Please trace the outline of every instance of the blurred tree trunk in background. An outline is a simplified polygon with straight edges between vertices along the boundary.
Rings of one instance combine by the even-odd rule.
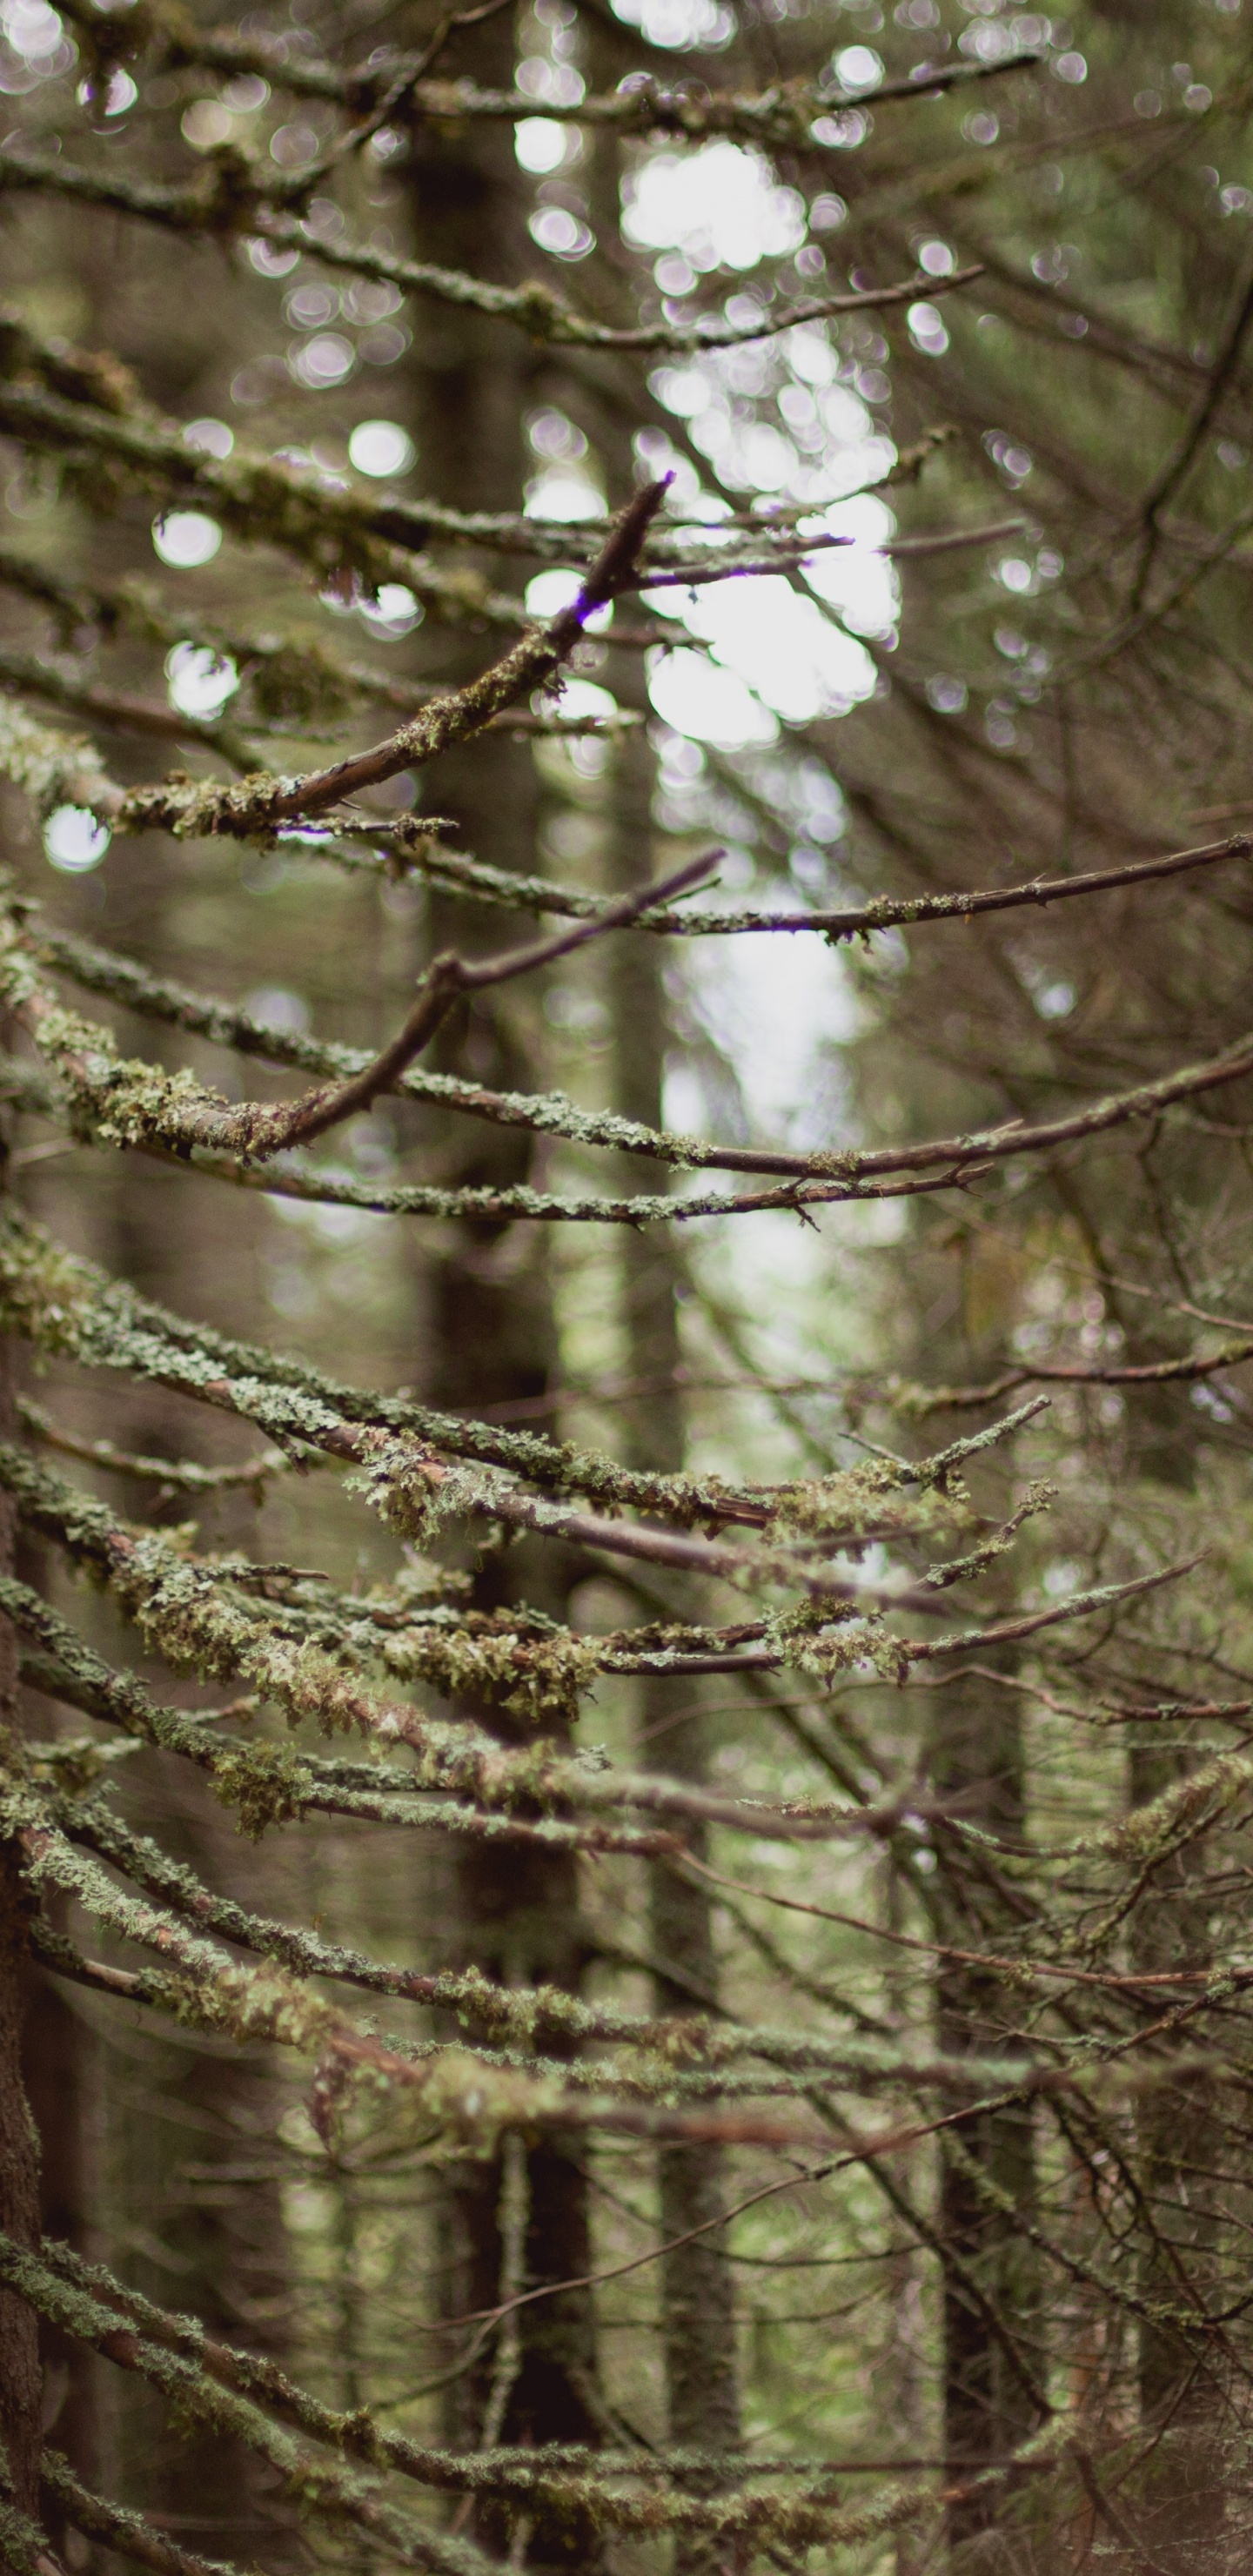
[[[437,1406],[509,1421],[510,1408],[541,1397],[556,1380],[558,1346],[544,1228],[461,1221],[448,1227],[432,1268],[421,1390]],[[585,2149],[549,2138],[514,2156],[475,2157],[450,2173],[435,2235],[444,2312],[453,2321],[547,2284],[580,2283],[592,2267]],[[597,2443],[603,2435],[592,2293],[577,2286],[525,2307],[494,2336],[474,2324],[440,2342],[449,2370],[465,2345],[476,2355],[446,2393],[447,2437],[459,2445]],[[524,345],[473,314],[441,314],[423,334],[416,360],[414,433],[428,486],[465,511],[522,507],[528,389],[535,363]],[[585,1966],[577,1859],[464,1838],[442,1854],[445,1958],[516,1988],[544,1982],[577,1993]],[[417,125],[410,171],[418,256],[512,281],[527,272],[525,214],[509,126],[448,134]],[[439,810],[456,818],[459,846],[497,867],[535,873],[538,795],[533,755],[526,740],[453,754],[438,772]],[[439,1067],[506,1090],[535,1087],[534,1039],[511,993],[458,1007],[432,1055]],[[528,1181],[535,1145],[527,1134],[430,1116],[423,1129],[452,1185],[514,1185]],[[583,2514],[540,2514],[529,2522],[487,2505],[470,2518],[480,2538],[537,2566],[592,2570],[600,2561],[600,2536]],[[573,1566],[565,1553],[527,1547],[471,1557],[474,1606],[489,1610],[523,1597],[564,1618]],[[428,895],[430,948],[498,948],[518,936],[516,920]],[[506,12],[473,40],[475,77],[509,89],[515,64],[512,19]],[[459,680],[477,665],[480,647],[452,646],[428,625],[432,671]],[[463,1709],[506,1741],[525,1744],[533,1730],[526,1719],[467,1702]],[[491,581],[511,588],[527,571],[494,555],[485,560]]]
[[[946,2483],[959,2486],[989,2462],[1007,2459],[1041,2423],[1041,2408],[1031,2393],[1047,2386],[1037,2260],[1021,2231],[1036,2215],[1033,2105],[1029,2101],[956,2121],[941,2137],[939,2215],[942,2245]],[[1019,1704],[1013,1693],[972,1675],[937,1692],[932,1735],[932,1794],[974,1831],[1019,1846],[1026,1822],[1023,1731]],[[1000,1933],[1014,1937],[1022,1920],[994,1861],[959,1830],[937,1832],[936,1937],[958,1949],[997,1948]],[[946,2054],[1010,2054],[1004,2027],[1004,1991],[972,1965],[944,1960],[935,1979],[937,2044]],[[985,2490],[949,2506],[949,2534],[956,2567],[971,2567],[1003,2563],[995,2545],[988,2558],[988,2535],[1004,2520],[1004,2499]],[[1020,2564],[1008,2533],[1003,2544],[1006,2569]],[[1003,2340],[990,2330],[989,2311],[1002,2323]],[[972,2303],[972,2280],[987,2305]]]
[[[1145,2462],[1137,2488],[1146,2547],[1168,2576],[1189,2576],[1198,2564],[1220,2563],[1231,2428],[1206,2337],[1177,2323],[1181,2304],[1210,2310],[1221,2297],[1216,2257],[1225,2175],[1232,2171],[1232,2148],[1212,2075],[1202,2066],[1161,2095],[1146,2097],[1137,2114],[1138,2177],[1146,2221],[1136,2286],[1144,2306],[1139,2329],[1139,2394]],[[1164,1854],[1147,1869],[1143,1899],[1134,1912],[1130,1945],[1133,1969],[1149,1978],[1194,1973],[1215,1957],[1220,1928],[1203,1885],[1204,1855],[1197,1846]],[[1168,1386],[1147,1389],[1131,1428],[1129,1464],[1147,1489],[1190,1498],[1197,1492],[1200,1417],[1183,1390]],[[1186,1734],[1168,1738],[1150,1721],[1130,1735],[1127,1754],[1127,1802],[1134,1811],[1176,1792],[1205,1758]],[[1125,1315],[1126,1345],[1138,1354],[1143,1338],[1136,1314]],[[1150,2024],[1161,2009],[1150,1988],[1144,1996],[1144,2020]]]
[[[30,1960],[26,1966],[22,2050],[23,2083],[39,2140],[41,2233],[91,2257],[98,2221],[92,2215],[103,2141],[100,2061],[89,2016],[80,1997]],[[49,2321],[41,2319],[39,2344],[43,2375],[42,2428],[86,2484],[98,2485],[100,2477],[99,2361],[83,2344]],[[47,1583],[46,1552],[27,1541],[18,1544],[16,1570],[20,1580],[42,1589]],[[43,2519],[54,2547],[64,2556],[69,2528],[58,2500],[46,2488],[42,2499]],[[23,1710],[23,1735],[41,1737],[48,1731],[49,1703],[31,1694]],[[88,2545],[75,2533],[70,2543],[76,2572],[88,2563]],[[63,1903],[49,1913],[60,1931],[67,1930],[68,1909]],[[55,1711],[69,1733],[74,1713]]]
[[[281,2361],[291,2356],[290,2280],[280,2179],[279,2121],[286,2098],[272,2051],[188,2029],[172,2040],[141,2019],[126,2051],[111,2051],[103,2071],[107,2149],[118,2205],[113,2218],[130,2242],[129,2276],[152,2300],[192,2311],[214,2332]],[[117,2398],[117,2431],[132,2493],[157,2498],[171,2530],[202,2555],[230,2560],[262,2545],[290,2564],[295,2516],[272,2469],[241,2443],[196,2422],[171,2429],[152,2396],[130,2380]],[[169,1174],[141,1169],[113,1194],[110,1240],[98,1254],[173,1310],[216,1321],[257,1297],[255,1243],[268,1212],[200,1181],[172,1213]],[[162,1758],[159,1777],[131,1803],[137,1830],[163,1829],[166,1846],[203,1881],[268,1914],[282,1910],[282,1863],[275,1843],[252,1847],[226,1812],[173,1762]],[[155,1458],[222,1454],[215,1433],[157,1385],[130,1390],[119,1445]],[[201,1543],[264,1557],[256,1495],[228,1492],[193,1503],[171,1496],[157,1512],[172,1524],[194,1512]],[[186,951],[187,892],[156,857],[145,890],[142,954],[156,973],[175,973]],[[203,937],[227,965],[231,944],[230,905],[205,887],[198,906]],[[153,1486],[128,1478],[124,1490],[131,1506],[152,1508]],[[284,973],[299,986],[307,961],[288,946]]]
[[[668,2439],[679,2447],[709,2454],[735,2454],[742,2440],[734,2288],[725,2233],[714,2223],[726,2204],[727,2159],[715,2145],[683,2145],[660,2149],[658,2195],[662,2258],[662,2320]],[[625,1229],[621,1241],[624,1373],[633,1392],[623,1410],[627,1463],[679,1473],[685,1462],[685,1404],[677,1290],[681,1273],[675,1238],[661,1229]],[[606,965],[613,1038],[613,1106],[619,1115],[654,1128],[662,1125],[667,1032],[664,978],[667,944],[652,939],[615,943]],[[711,1898],[705,1889],[661,1862],[650,1870],[648,1922],[656,2013],[668,2017],[718,2009],[719,1977]],[[674,1776],[699,1786],[708,1778],[708,1729],[699,1704],[700,1684],[645,1678],[638,1686],[639,1760],[646,1767],[660,1759]],[[608,887],[615,893],[637,885],[650,866],[655,759],[643,732],[631,732],[616,754],[610,792]],[[693,2576],[721,2565],[720,2547],[698,2538],[676,2541],[674,2564],[680,2576]],[[692,2476],[692,2492],[715,2492],[717,2472]],[[688,1836],[696,1857],[706,1854],[708,1838],[698,1826]]]
[[[23,2024],[29,1974],[25,1928],[30,1899],[20,1876],[17,1843],[0,1838],[0,2228],[23,2248],[38,2245],[41,2231],[39,2139],[23,2081]],[[0,2291],[0,2455],[4,2483],[0,2495],[30,2519],[38,2519],[42,2382],[39,2318],[28,2304],[5,2288]],[[16,1744],[19,1722],[18,1642],[8,1618],[0,1619],[0,1737],[6,1749]],[[0,1336],[0,1438],[15,1438],[14,1347],[8,1336]],[[0,1573],[11,1574],[15,1566],[16,1516],[8,1496],[0,1505]],[[9,1186],[10,1145],[7,1124],[0,1132],[0,1193]]]

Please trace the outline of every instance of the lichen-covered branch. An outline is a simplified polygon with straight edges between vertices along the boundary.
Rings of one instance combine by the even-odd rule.
[[[12,912],[0,916],[0,993],[42,1053],[72,1087],[78,1131],[121,1143],[156,1143],[185,1157],[192,1148],[227,1154],[252,1164],[295,1145],[306,1144],[369,1107],[380,1093],[394,1090],[410,1062],[430,1042],[458,998],[532,973],[610,930],[628,927],[642,909],[685,891],[708,874],[708,862],[699,858],[623,900],[601,917],[496,956],[468,961],[453,950],[440,954],[420,979],[418,996],[399,1032],[379,1054],[338,1084],[324,1085],[290,1105],[231,1104],[182,1074],[167,1078],[150,1066],[118,1064],[108,1034],[68,1015],[35,970],[32,954]]]
[[[474,21],[444,21],[434,42],[409,57],[388,47],[348,66],[296,52],[281,36],[227,26],[201,30],[170,0],[147,0],[141,16],[119,25],[92,0],[68,0],[64,12],[100,63],[133,60],[145,47],[174,70],[196,65],[228,77],[250,71],[289,93],[342,106],[355,117],[371,116],[386,100],[432,121],[476,119],[511,122],[535,115],[536,102],[526,91],[492,91],[468,78],[449,81],[428,76],[453,26]],[[545,103],[545,113],[562,120],[601,125],[628,136],[661,133],[694,143],[723,133],[768,147],[824,146],[810,131],[814,119],[832,104],[832,84],[807,78],[777,83],[756,94],[743,89],[716,91],[667,82],[653,71],[626,89],[586,96],[576,103]],[[917,99],[1031,67],[1040,57],[1027,47],[993,63],[926,64],[905,80],[881,81],[873,93],[874,105]]]
[[[76,670],[31,654],[2,650],[0,654],[0,686],[19,695],[41,698],[104,726],[161,738],[195,742],[214,749],[243,772],[257,767],[255,748],[243,740],[229,723],[184,716],[172,706],[107,688],[82,669]]]
[[[206,1494],[239,1488],[258,1492],[274,1477],[307,1468],[316,1462],[315,1454],[302,1459],[280,1450],[269,1450],[238,1465],[206,1466],[194,1461],[140,1455],[118,1449],[110,1440],[82,1438],[54,1422],[51,1416],[29,1396],[17,1397],[17,1412],[24,1429],[43,1445],[63,1454],[157,1486],[163,1490]]]
[[[136,2372],[152,2385],[175,2413],[245,2444],[271,2463],[305,2511],[368,2531],[401,2564],[431,2571],[433,2576],[488,2576],[493,2562],[472,2544],[423,2526],[392,2502],[377,2477],[335,2461],[290,2434],[248,2398],[223,2385],[180,2354],[167,2352],[126,2324],[117,2309],[64,2280],[41,2259],[0,2236],[0,2279],[43,2314],[124,2370]]]
[[[244,2571],[227,2562],[208,2560],[178,2543],[128,2507],[118,2505],[85,2486],[60,2452],[46,2447],[41,2462],[41,2481],[56,2499],[74,2529],[89,2539],[98,2540],[124,2558],[154,2571],[154,2576],[244,2576]]]
[[[332,268],[381,279],[444,303],[517,325],[539,345],[626,351],[691,351],[739,346],[779,334],[796,325],[857,313],[889,309],[936,297],[972,281],[982,273],[979,263],[938,278],[923,272],[881,287],[801,298],[745,322],[710,316],[690,325],[661,322],[614,327],[579,314],[548,285],[535,279],[515,288],[361,244],[327,241],[298,218],[271,210],[270,198],[281,197],[282,183],[242,174],[231,161],[211,160],[189,188],[119,177],[110,170],[90,170],[32,152],[0,153],[0,194],[39,189],[88,205],[100,205],[179,234],[213,238],[253,231],[278,245],[294,243]]]
[[[1169,1110],[1173,1105],[1241,1080],[1253,1066],[1253,1039],[1243,1038],[1217,1056],[1089,1104],[1077,1112],[1031,1125],[1020,1119],[965,1134],[874,1150],[838,1149],[808,1154],[716,1146],[684,1135],[669,1137],[617,1117],[582,1112],[560,1098],[500,1094],[406,1069],[396,1087],[499,1121],[644,1154],[674,1165],[795,1175],[796,1189],[719,1201],[713,1213],[774,1206],[806,1207],[938,1187],[1023,1155],[1039,1154]],[[265,1027],[232,1007],[155,978],[62,933],[36,935],[33,947],[95,990],[246,1051],[302,1066],[363,1070],[370,1058]],[[1184,852],[1153,866],[1166,874],[1194,857]],[[1224,843],[1203,854],[1204,858],[1244,854]],[[575,1202],[581,1216],[589,1203]]]

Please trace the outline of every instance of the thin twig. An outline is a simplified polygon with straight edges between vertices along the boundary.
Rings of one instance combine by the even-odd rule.
[[[707,881],[711,859],[704,855],[622,899],[596,920],[487,960],[467,960],[451,950],[438,956],[427,970],[419,995],[399,1032],[369,1066],[340,1086],[313,1092],[286,1110],[262,1110],[263,1123],[247,1151],[256,1160],[288,1147],[306,1144],[369,1106],[380,1093],[393,1090],[401,1074],[430,1041],[458,999],[531,973],[574,951],[606,931],[627,927],[643,911]]]

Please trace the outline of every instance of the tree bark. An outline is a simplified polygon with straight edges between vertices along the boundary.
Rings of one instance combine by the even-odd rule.
[[[291,2280],[273,2139],[286,2097],[274,2050],[143,2020],[125,2057],[105,2047],[100,2070],[107,2152],[95,2196],[105,2259],[157,2302],[191,2310],[212,2331],[281,2360],[290,2358]],[[244,2444],[203,2424],[173,2424],[165,2405],[131,2376],[109,2373],[106,2424],[120,2487],[153,2506],[210,2559],[250,2558],[264,2547],[270,2566],[290,2566],[296,2516],[264,2466]],[[136,1158],[119,1167],[112,1193],[108,1265],[181,1314],[227,1323],[256,1292],[253,1246],[267,1216],[224,1203],[210,1185],[145,1169]],[[273,1842],[249,1846],[198,1777],[169,1755],[144,1756],[127,1785],[132,1820],[209,1884],[262,1912],[275,1911],[282,1862]],[[108,1389],[98,1427],[143,1454],[213,1456],[214,1427],[158,1386],[140,1383]],[[179,874],[167,855],[131,859],[130,900],[145,911],[141,953],[158,973],[178,963]],[[255,1496],[229,1492],[201,1502],[196,1515],[205,1543],[263,1554]],[[236,886],[217,901],[201,875],[201,938],[214,933],[224,969],[239,939]],[[151,1491],[125,1483],[120,1507],[151,1509]],[[288,950],[283,970],[299,982],[304,960]]]
[[[734,2287],[722,2229],[709,2226],[726,2204],[725,2156],[717,2146],[664,2146],[657,2155],[661,2238],[674,2248],[662,2257],[662,2322],[669,2440],[683,2448],[732,2455],[740,2448],[741,2427]],[[626,1373],[637,1392],[625,1413],[627,1458],[635,1465],[675,1473],[684,1464],[685,1436],[676,1263],[667,1232],[622,1229],[621,1250]],[[614,1038],[614,1105],[619,1115],[660,1127],[667,1033],[662,943],[640,938],[616,941],[606,961]],[[650,1872],[649,1927],[656,2011],[667,2016],[716,2008],[718,1968],[710,1900],[703,1890],[662,1866]],[[637,884],[650,865],[653,756],[644,736],[631,734],[618,753],[612,791],[609,887],[614,894]],[[708,1775],[708,1739],[699,1712],[672,1727],[676,1684],[645,1677],[637,1696],[641,1761],[699,1785]],[[694,2537],[675,2542],[675,2576],[701,2576],[727,2563],[727,2545]],[[687,2481],[694,2492],[713,2493],[722,2482],[716,2471]],[[687,1838],[699,1854],[706,1839],[698,1830]],[[666,1975],[668,1961],[682,1974]]]
[[[83,2018],[47,1972],[27,1963],[22,2060],[28,2098],[38,2138],[41,2175],[41,2220],[43,2236],[69,2243],[80,2254],[91,2254],[90,2163],[98,2075],[93,2041]],[[42,2421],[45,2434],[68,2459],[76,2474],[88,2485],[98,2485],[95,2355],[60,2328],[40,2319],[39,2346],[43,2384]],[[64,2556],[68,2524],[59,2497],[44,2488],[42,2521],[57,2554]]]
[[[24,2247],[37,2247],[40,2234],[40,2191],[38,2138],[25,2087],[21,2055],[28,1955],[26,1935],[27,1907],[15,1843],[0,1840],[0,2228]],[[37,2315],[11,2291],[0,2289],[0,2476],[9,2500],[31,2520],[38,2520],[42,2378]],[[18,1751],[18,1668],[16,1636],[8,1620],[0,1617],[0,1754],[11,1764]],[[0,1339],[0,1436],[10,1441],[17,1437],[12,1343]],[[15,1556],[15,1512],[7,1495],[0,1502],[0,1567],[11,1573]],[[8,1143],[0,1136],[0,1191],[7,1185]]]
[[[952,2259],[942,2276],[944,2418],[946,2483],[960,2487],[988,2460],[1002,2459],[1024,2441],[1040,2421],[1029,2387],[1043,2377],[1038,2263],[1019,2225],[1035,2215],[1036,2185],[1032,2107],[1029,2103],[970,2115],[945,2132],[940,2155],[940,2228],[945,2251]],[[1023,1743],[1018,1699],[992,1683],[969,1678],[938,1696],[930,1778],[936,1799],[951,1801],[964,1820],[988,1832],[1020,1841],[1025,1817]],[[939,1937],[960,1946],[999,1948],[1015,1921],[976,1845],[940,1834],[935,1878]],[[997,1980],[963,1964],[944,1962],[936,1980],[937,2044],[945,2053],[1005,2052],[1005,1992]],[[1020,2565],[1007,2531],[1006,2490],[996,2485],[950,2502],[946,2515],[953,2569]],[[972,2300],[962,2274],[970,2275],[1005,2327],[1011,2351],[989,2331],[986,2315]],[[1013,2369],[1011,2352],[1021,2357],[1022,2376]]]
[[[1225,2514],[1222,2428],[1226,2410],[1205,2337],[1145,2318],[1139,2332],[1139,2401],[1147,2464],[1138,2485],[1138,2528],[1148,2553],[1168,2576],[1186,2576],[1217,2563]],[[1196,2070],[1143,2100],[1137,2119],[1142,2217],[1137,2288],[1150,2307],[1209,2306],[1217,2289],[1215,2175],[1230,2163],[1215,2080]],[[1216,1931],[1196,1879],[1206,1873],[1206,1846],[1174,1856],[1153,1870],[1131,1920],[1133,1966],[1149,1975],[1209,1966],[1217,1954]],[[1179,1493],[1195,1490],[1197,1471],[1196,1415],[1183,1390],[1167,1386],[1140,1394],[1130,1431],[1130,1464],[1137,1475]],[[1188,1775],[1197,1758],[1183,1733],[1158,1727],[1128,1748],[1127,1785],[1131,1807],[1146,1806]]]
[[[437,1405],[480,1413],[543,1393],[554,1380],[558,1343],[542,1231],[462,1223],[448,1229],[426,1285],[428,1324],[424,1393]],[[494,2307],[505,2293],[584,2278],[592,2266],[588,2182],[580,2151],[551,2139],[527,2145],[524,2157],[468,2160],[450,2171],[439,2209],[436,2255],[442,2311],[450,2321]],[[415,434],[426,479],[449,503],[469,510],[521,504],[526,462],[524,420],[539,359],[468,311],[425,324],[415,367]],[[447,2437],[471,2449],[487,2438],[510,2444],[597,2443],[602,2436],[593,2294],[578,2287],[521,2309],[513,2329],[488,2342],[446,2392]],[[465,1839],[435,1861],[444,1900],[444,1955],[510,1985],[550,1982],[577,1992],[585,1969],[578,1864],[568,1856],[485,1847]],[[454,267],[517,279],[532,265],[511,131],[416,127],[411,166],[420,253]],[[433,791],[474,855],[530,873],[537,868],[537,779],[530,747],[497,738],[441,761]],[[504,1088],[534,1087],[524,1020],[510,995],[476,1001],[450,1014],[431,1061]],[[592,2572],[601,2564],[601,2539],[588,2515],[544,2512],[525,2522],[484,2503],[463,2526],[517,2563]],[[432,1116],[425,1132],[450,1184],[526,1182],[534,1149],[527,1135]],[[477,1607],[523,1598],[564,1617],[572,1569],[557,1551],[537,1545],[469,1558]],[[518,936],[512,917],[434,899],[427,906],[428,948],[489,949]],[[474,36],[474,76],[511,87],[514,31],[507,13]],[[460,679],[483,652],[432,634],[432,673]],[[534,1730],[498,1708],[465,1702],[465,1713],[509,1742],[533,1741]],[[523,589],[533,565],[483,560],[493,586]],[[501,2212],[516,2184],[520,2243],[511,2246]],[[449,2333],[447,2367],[474,2335]],[[455,42],[441,66],[452,77],[460,66]]]
[[[1140,2489],[1139,2530],[1154,2561],[1171,2576],[1190,2576],[1218,2547],[1224,2518],[1223,2407],[1204,2335],[1144,2319],[1139,2338],[1139,2409],[1149,2456]],[[1197,2070],[1145,2099],[1137,2123],[1144,2220],[1137,2286],[1142,2299],[1156,2308],[1209,2307],[1218,2284],[1213,2176],[1228,2161],[1213,2077]],[[1215,1953],[1204,1903],[1188,1894],[1189,1867],[1186,1854],[1166,1865],[1143,1896],[1133,1922],[1134,1965],[1148,1975],[1210,1965]],[[1131,1751],[1129,1767],[1132,1802],[1144,1805],[1185,1776],[1193,1763],[1185,1747],[1148,1746]]]
[[[0,1843],[0,2227],[20,2243],[33,2248],[39,2241],[38,2142],[22,2078],[21,2043],[26,1907],[14,1844]],[[7,2493],[18,2509],[34,2520],[38,2516],[41,2386],[37,2315],[13,2292],[0,2290],[0,2433],[7,2465]],[[0,1649],[9,1661],[7,1635]]]
[[[541,1238],[531,1235],[514,1263],[505,1228],[457,1226],[432,1280],[426,1394],[440,1406],[483,1410],[542,1394],[554,1378],[556,1335]],[[581,2280],[590,2270],[589,2188],[579,2153],[550,2139],[527,2148],[522,2280],[502,2280],[505,2250],[499,2216],[506,2173],[501,2155],[465,2163],[451,2173],[441,2223],[442,2303],[450,2319],[491,2309],[505,2289]],[[577,1992],[585,1966],[577,1862],[569,1856],[485,1846],[467,1838],[442,1855],[448,1958],[510,1985],[552,1984]],[[601,2437],[594,2311],[590,2292],[576,2288],[521,2310],[516,2369],[493,2430],[506,2444],[597,2443]],[[473,849],[488,844],[505,865],[533,866],[533,779],[528,754],[505,751],[496,804],[496,750],[485,780],[468,760],[441,773],[441,795],[455,805]],[[567,1586],[562,1557],[538,1544],[472,1560],[475,1605],[486,1610],[521,1596],[557,1617],[564,1615]],[[500,1022],[466,1011],[439,1052],[440,1065],[513,1086],[523,1073]],[[536,2517],[526,2540],[527,2564],[590,2570],[599,2564],[600,2540],[585,2515]],[[446,2416],[449,2439],[472,2448],[484,2438],[499,2356],[490,2342],[472,2368],[450,2388]],[[527,1141],[461,1130],[455,1179],[525,1179],[530,1159]],[[499,1709],[465,1702],[464,1713],[508,1742],[531,1742],[535,1730]],[[513,2536],[507,2516],[484,2507],[472,2525],[487,2545],[503,2546]],[[432,939],[466,938],[466,918],[433,906]],[[555,1749],[569,1749],[567,1730],[555,1729]]]

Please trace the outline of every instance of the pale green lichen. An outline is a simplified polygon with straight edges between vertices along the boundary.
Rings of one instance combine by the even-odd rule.
[[[114,794],[94,748],[86,739],[66,735],[35,720],[14,696],[0,697],[0,774],[21,790],[44,817],[62,803],[72,803],[105,815]]]

